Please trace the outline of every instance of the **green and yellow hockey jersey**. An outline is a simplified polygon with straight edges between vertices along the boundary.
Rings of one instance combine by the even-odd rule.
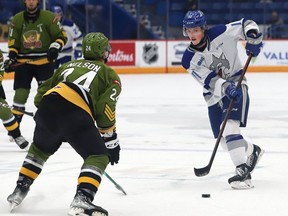
[[[18,55],[18,61],[21,62],[25,61],[29,59],[46,57],[48,49],[51,43],[56,42],[60,43],[63,47],[67,41],[67,37],[66,33],[63,29],[59,21],[51,11],[38,10],[36,18],[32,20],[28,19],[25,11],[16,14],[13,19],[9,28],[8,43],[9,51],[15,51]],[[43,64],[48,63],[48,59],[43,61],[30,63],[32,64]]]
[[[38,106],[43,96],[50,94],[52,92],[56,92],[64,98],[89,113],[96,122],[98,127],[101,132],[106,132],[114,129],[116,121],[116,104],[121,92],[121,80],[115,71],[110,67],[101,61],[80,59],[68,62],[61,66],[54,74],[54,75],[40,86],[34,100],[35,105]]]
[[[0,51],[0,87],[2,84],[2,82],[4,78],[4,57],[1,50]]]

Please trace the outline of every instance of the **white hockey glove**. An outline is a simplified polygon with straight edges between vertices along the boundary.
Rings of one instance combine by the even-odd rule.
[[[120,146],[119,141],[117,137],[117,133],[114,131],[110,131],[105,133],[104,132],[103,137],[104,141],[109,154],[109,158],[111,165],[114,165],[115,162],[117,164],[119,160],[120,150],[121,149]]]

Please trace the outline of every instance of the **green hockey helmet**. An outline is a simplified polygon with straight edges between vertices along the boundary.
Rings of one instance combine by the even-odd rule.
[[[110,46],[108,38],[102,33],[98,32],[91,32],[93,33],[89,33],[84,37],[82,45],[82,50],[84,58],[90,60],[107,60],[108,57],[111,51],[111,46]]]

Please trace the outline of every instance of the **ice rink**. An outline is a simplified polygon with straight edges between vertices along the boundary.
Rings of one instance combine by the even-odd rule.
[[[240,216],[269,215],[287,216],[288,172],[287,166],[288,162],[288,73],[247,73],[251,101],[248,125],[243,131],[252,141],[267,150],[252,175],[252,181],[256,188],[248,190],[233,190],[226,180],[234,175],[234,167],[228,153],[223,151],[220,145],[210,172],[206,177],[195,177],[193,167],[202,167],[207,165],[215,144],[209,124],[206,105],[202,96],[202,87],[188,74],[121,75],[123,90],[118,103],[117,116],[117,130],[122,148],[119,165],[109,166],[106,171],[117,183],[121,185],[128,195],[123,195],[105,176],[93,203],[99,205],[108,210],[110,216],[212,216]],[[15,209],[13,213],[18,216],[53,216],[66,215],[75,192],[77,180],[82,162],[81,158],[71,149],[67,143],[63,143],[59,151],[50,158],[45,165],[42,173],[32,186],[30,192],[19,208]],[[2,125],[0,132],[0,215],[10,215],[7,197],[14,189],[20,167],[26,154],[13,143],[9,142],[7,134]],[[32,141],[34,125],[33,118],[25,116],[21,125],[22,133],[28,140]],[[9,104],[12,104],[13,91],[12,86],[12,81],[4,80],[3,84],[6,91]],[[33,81],[33,86],[26,110],[36,112],[33,103],[33,96],[35,95],[36,83]],[[202,193],[210,193],[212,198],[201,198]]]

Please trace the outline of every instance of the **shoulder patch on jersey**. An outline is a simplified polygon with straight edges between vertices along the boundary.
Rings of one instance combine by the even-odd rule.
[[[117,80],[113,80],[113,83],[116,84],[121,88],[122,88],[121,82],[120,82]]]
[[[212,41],[220,35],[224,33],[225,32],[227,28],[226,25],[222,24],[218,24],[220,25],[217,25],[211,28],[207,31],[207,36],[209,37],[210,41]]]

